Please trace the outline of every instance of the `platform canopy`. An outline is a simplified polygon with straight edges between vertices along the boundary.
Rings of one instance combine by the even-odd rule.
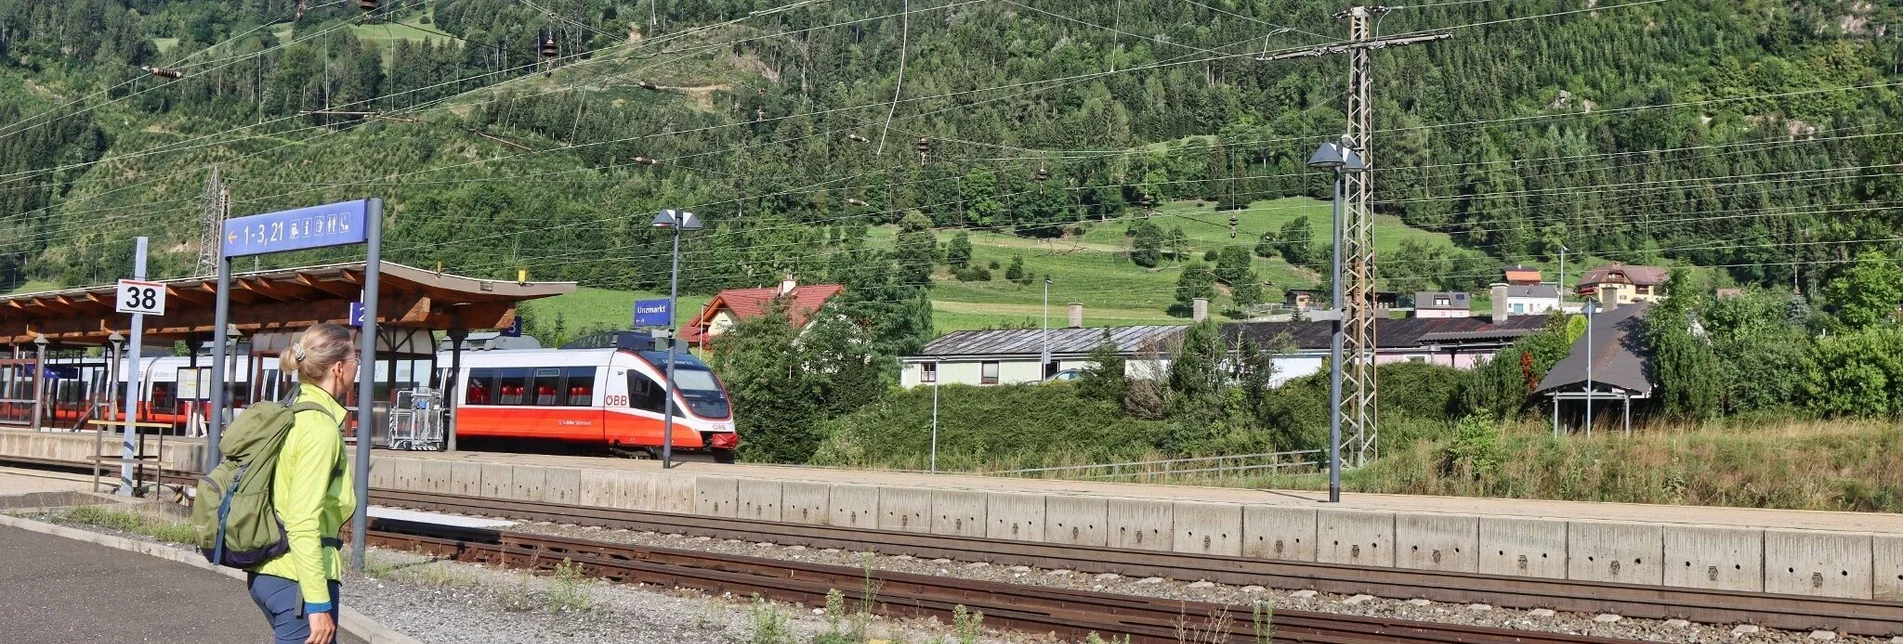
[[[470,278],[383,262],[381,268],[378,324],[385,327],[434,330],[467,329],[501,329],[512,325],[519,302],[574,292],[574,282],[521,282]],[[346,263],[235,274],[231,286],[229,322],[243,333],[295,330],[326,322],[346,323],[352,303],[360,301],[366,262]],[[101,285],[0,297],[0,343],[31,344],[39,334],[62,344],[105,344],[113,331],[129,334],[130,315],[116,313],[116,284]],[[189,339],[214,331],[215,276],[162,280],[167,289],[165,315],[145,317],[147,339]]]

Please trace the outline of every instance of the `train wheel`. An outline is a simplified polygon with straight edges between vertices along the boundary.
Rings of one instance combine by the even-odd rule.
[[[716,463],[725,464],[733,464],[737,462],[736,451],[731,449],[716,449],[712,451]]]

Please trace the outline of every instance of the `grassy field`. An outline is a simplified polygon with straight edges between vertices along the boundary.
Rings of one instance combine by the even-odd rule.
[[[1043,311],[1043,275],[1051,277],[1050,312],[1053,324],[1065,324],[1068,302],[1082,302],[1086,327],[1188,323],[1187,317],[1171,314],[1180,265],[1166,258],[1163,266],[1147,269],[1128,260],[1129,239],[1124,232],[1144,214],[1138,213],[1118,219],[1088,223],[1085,234],[1063,239],[1031,239],[1007,233],[970,231],[975,266],[995,266],[989,282],[961,282],[942,266],[933,278],[934,326],[939,333],[957,330],[1011,327],[1038,327]],[[1329,203],[1300,197],[1259,202],[1238,213],[1238,236],[1229,238],[1228,212],[1214,212],[1208,205],[1196,202],[1167,203],[1149,216],[1164,227],[1181,226],[1190,243],[1185,262],[1234,243],[1252,248],[1256,240],[1297,217],[1308,216],[1319,246],[1326,248],[1332,211]],[[561,311],[569,328],[597,324],[621,327],[628,323],[630,302],[645,295],[584,288],[580,292],[531,306],[536,313]],[[1271,284],[1266,296],[1278,302],[1284,289],[1315,287],[1322,276],[1308,269],[1292,266],[1282,259],[1254,258],[1254,269]],[[1390,216],[1377,219],[1376,238],[1379,249],[1397,248],[1402,238],[1417,237],[1434,244],[1452,245],[1447,235],[1410,228]],[[1003,277],[1014,256],[1023,256],[1027,273],[1036,277],[1029,286],[1007,281]],[[872,228],[869,242],[875,246],[890,246],[897,230],[892,225]],[[683,297],[682,311],[698,311],[708,296]],[[958,231],[947,229],[937,233],[941,245],[949,242]],[[1213,304],[1218,309],[1228,304],[1226,295]]]

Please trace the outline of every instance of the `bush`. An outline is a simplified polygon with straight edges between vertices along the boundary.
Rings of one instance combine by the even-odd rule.
[[[1213,263],[1219,260],[1219,251],[1214,249],[1205,251],[1203,257],[1204,261]]]
[[[1097,463],[1139,460],[1161,436],[1164,423],[1127,418],[1118,402],[1083,397],[1070,383],[978,387],[948,384],[939,387],[939,468],[955,470],[985,470],[1043,466],[1048,463]],[[855,467],[924,469],[929,461],[933,397],[932,387],[921,387],[886,397],[883,401],[821,425],[820,432],[825,438],[811,463]]]
[[[987,267],[992,270],[999,270],[1002,266],[999,260],[993,259],[988,262]]]
[[[957,279],[962,282],[977,282],[992,281],[993,275],[988,269],[981,267],[973,266],[966,268],[957,270],[953,273]]]

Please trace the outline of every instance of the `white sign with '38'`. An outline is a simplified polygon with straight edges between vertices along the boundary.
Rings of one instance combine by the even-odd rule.
[[[116,304],[116,312],[123,313],[154,315],[164,315],[166,288],[162,283],[122,279],[118,281]]]

